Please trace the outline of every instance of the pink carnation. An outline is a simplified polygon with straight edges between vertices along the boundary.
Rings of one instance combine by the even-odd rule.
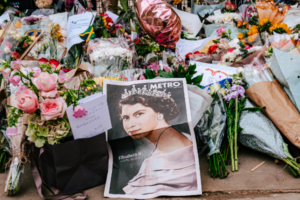
[[[81,106],[81,105],[77,105],[74,109],[74,114],[72,115],[76,118],[81,118],[87,114],[85,113],[89,112],[85,110],[86,109]]]

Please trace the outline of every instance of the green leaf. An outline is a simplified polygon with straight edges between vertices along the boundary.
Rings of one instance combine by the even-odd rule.
[[[127,12],[128,8],[128,1],[126,0],[120,0],[120,3],[122,7],[124,10],[125,11]]]
[[[191,82],[198,83],[200,84],[202,80],[203,76],[204,75],[199,75],[191,80],[193,81]]]
[[[192,75],[188,74],[187,73],[186,78],[187,84],[191,84],[192,82]]]
[[[287,157],[293,159],[292,155],[289,153],[288,146],[287,144],[283,142],[282,146],[283,145],[284,154],[285,153]]]
[[[196,68],[196,64],[192,65],[191,64],[188,68],[188,72],[194,72]]]
[[[259,111],[267,107],[250,107],[248,108],[244,108],[243,111],[245,110],[254,111]]]
[[[117,6],[115,6],[109,5],[109,7],[116,10],[120,10],[125,12],[125,10]]]
[[[160,70],[159,71],[159,76],[165,78],[174,78],[173,74],[169,71],[169,72],[164,71]]]

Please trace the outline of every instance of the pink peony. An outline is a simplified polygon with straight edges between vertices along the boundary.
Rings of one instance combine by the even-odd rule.
[[[55,89],[53,90],[48,92],[42,91],[40,91],[40,95],[45,98],[52,98],[56,97],[57,93],[57,89]]]
[[[39,76],[42,72],[40,68],[36,67],[35,67],[31,69],[31,72],[34,72],[33,77],[35,78]]]
[[[76,118],[81,118],[87,114],[85,113],[89,112],[85,110],[86,109],[81,106],[81,105],[77,105],[74,109],[74,114],[72,115]]]
[[[33,80],[33,84],[39,89],[45,92],[48,92],[52,90],[56,89],[57,85],[58,74],[50,74],[47,72],[42,72],[38,77]]]
[[[10,75],[11,71],[11,69],[9,68],[7,68],[1,71],[1,72],[3,76],[4,77],[8,77]]]
[[[46,121],[51,120],[55,120],[58,118],[62,118],[64,115],[67,108],[67,104],[66,103],[62,97],[60,97],[56,99],[47,99],[42,102],[40,106],[41,112],[41,118],[44,122],[45,119]]]
[[[12,136],[19,135],[18,130],[18,128],[16,127],[7,127],[7,131],[6,136]]]
[[[9,82],[13,84],[13,86],[19,86],[19,81],[20,83],[21,77],[17,75],[16,76],[12,76],[9,78]]]
[[[22,60],[18,59],[17,60],[12,62],[12,66],[11,67],[15,70],[19,69],[20,68],[22,64],[21,65],[21,61]]]
[[[25,89],[18,95],[17,96],[17,106],[18,108],[26,113],[31,114],[35,112],[39,106],[37,96],[33,91],[29,89]]]
[[[226,28],[225,30],[224,26],[222,26],[218,29],[217,29],[216,33],[217,32],[219,37],[221,37],[224,31],[226,34]]]

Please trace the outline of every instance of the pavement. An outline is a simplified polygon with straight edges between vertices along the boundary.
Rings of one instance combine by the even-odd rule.
[[[289,172],[288,168],[284,168],[284,165],[278,165],[274,163],[274,159],[268,156],[244,147],[240,147],[239,152],[239,172],[231,172],[226,179],[214,179],[209,177],[208,170],[208,163],[204,155],[200,157],[200,161],[201,175],[203,195],[199,196],[185,197],[160,197],[155,200],[192,200],[196,199],[207,200],[221,200],[226,199],[241,200],[239,199],[246,200],[254,199],[261,200],[300,200],[300,180],[293,177]],[[12,200],[16,199],[25,200],[37,200],[41,199],[38,194],[32,177],[29,165],[26,165],[25,172],[21,179],[20,190],[16,196],[12,197],[7,197],[3,191],[7,175],[6,173],[0,174],[0,191],[0,200]],[[88,195],[88,200],[96,200],[107,199],[103,197],[104,189],[104,185],[87,190],[86,192]],[[265,160],[266,163],[253,172],[249,171],[253,168]]]

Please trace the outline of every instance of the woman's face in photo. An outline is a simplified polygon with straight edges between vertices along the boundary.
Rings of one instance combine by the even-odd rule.
[[[123,126],[125,130],[133,139],[137,140],[141,139],[145,137],[149,134],[149,132],[153,130],[157,127],[158,121],[158,117],[159,113],[156,113],[153,109],[149,107],[145,107],[145,106],[139,103],[132,105],[123,105],[122,110],[121,116],[123,124]]]

